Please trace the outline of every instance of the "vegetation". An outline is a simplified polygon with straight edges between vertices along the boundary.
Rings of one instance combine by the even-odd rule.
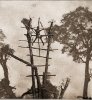
[[[88,85],[90,81],[90,77],[92,76],[89,71],[90,69],[89,64],[92,59],[92,16],[92,12],[87,8],[83,7],[79,7],[75,10],[73,11],[63,15],[63,19],[61,20],[61,24],[60,26],[56,25],[52,26],[53,22],[52,22],[50,27],[46,29],[47,33],[49,34],[45,35],[47,34],[43,35],[46,36],[51,37],[46,40],[47,41],[49,45],[47,47],[49,53],[50,50],[50,44],[52,41],[51,35],[52,37],[53,35],[53,41],[57,41],[64,45],[63,46],[62,53],[66,53],[65,52],[73,57],[73,61],[77,62],[78,63],[84,63],[85,65],[85,76],[83,92],[83,98],[86,99],[88,98]],[[35,36],[38,34],[33,35],[31,34],[30,29],[34,32],[34,30],[31,25],[32,20],[30,17],[30,20],[25,18],[22,21],[27,31],[27,34],[24,35],[28,38],[27,39],[29,48],[30,56],[30,63],[24,60],[13,55],[14,51],[14,50],[9,47],[10,46],[3,43],[5,36],[2,31],[1,29],[0,32],[0,63],[3,69],[4,73],[4,78],[1,80],[0,85],[0,98],[16,98],[16,97],[12,90],[15,88],[10,86],[9,75],[7,65],[7,61],[9,58],[11,56],[20,61],[28,65],[32,68],[33,72],[32,76],[34,80],[33,79],[34,83],[35,83],[35,75],[36,77],[38,87],[34,86],[35,84],[33,84],[31,89],[30,89],[25,93],[22,96],[22,97],[28,94],[33,94],[40,98],[50,99],[48,98],[54,99],[58,99],[56,98],[62,99],[65,92],[69,84],[70,80],[68,77],[63,87],[61,84],[61,90],[59,95],[59,92],[56,86],[53,86],[53,85],[46,77],[45,84],[41,83],[40,82],[40,78],[38,72],[38,70],[36,66],[34,66],[33,59],[32,49],[33,47],[34,49],[33,44],[31,48],[31,43],[34,41],[31,41],[31,36]],[[45,71],[47,75],[48,70],[48,64],[49,54],[48,52],[47,55],[47,65],[46,69],[47,71]],[[42,38],[42,34],[41,36],[39,32],[39,37],[37,38]],[[42,23],[39,21],[38,20],[38,27],[40,22],[42,26]],[[42,49],[40,48],[35,48],[38,49]],[[41,57],[43,56],[38,56]],[[43,48],[42,50],[44,50]],[[37,94],[38,92],[38,96]],[[34,97],[35,99],[35,96]]]
[[[64,45],[62,51],[62,53],[67,52],[68,52],[68,55],[71,55],[73,57],[73,61],[80,63],[84,63],[85,65],[85,77],[83,93],[83,98],[88,98],[88,92],[87,94],[88,84],[90,80],[89,65],[89,61],[91,61],[92,57],[92,19],[91,15],[92,17],[92,12],[87,8],[82,7],[78,7],[75,11],[70,12],[64,15],[62,20],[61,21],[62,25],[60,26],[56,25],[53,27],[53,31],[52,31],[55,36],[54,40],[58,41]]]
[[[9,48],[9,45],[5,45],[4,42],[5,36],[3,32],[2,31],[1,29],[0,31],[0,63],[3,69],[4,73],[4,78],[1,80],[0,85],[0,98],[15,98],[15,94],[13,93],[12,89],[15,89],[13,87],[9,86],[10,82],[9,80],[9,76],[7,75],[9,75],[7,65],[7,60],[9,59],[9,55],[5,52],[13,53],[14,51],[14,50]]]

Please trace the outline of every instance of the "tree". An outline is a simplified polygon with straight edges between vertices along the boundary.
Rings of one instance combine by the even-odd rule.
[[[61,21],[61,26],[55,25],[52,30],[53,34],[55,35],[54,40],[58,41],[63,44],[64,44],[62,51],[62,53],[66,52],[69,54],[67,55],[72,55],[73,59],[73,61],[80,63],[84,63],[85,65],[85,77],[83,93],[83,98],[87,98],[88,96],[87,89],[88,91],[88,84],[90,80],[89,65],[89,61],[91,61],[92,57],[92,12],[87,8],[82,7],[78,7],[75,11],[70,12],[64,15],[62,20]]]
[[[15,96],[15,95],[12,90],[14,88],[10,86],[9,87],[10,81],[9,82],[9,77],[8,74],[9,76],[7,65],[7,60],[9,59],[9,55],[5,52],[8,52],[12,54],[14,53],[14,50],[9,47],[9,45],[4,44],[4,40],[6,37],[1,29],[0,30],[0,63],[3,69],[4,73],[4,78],[1,80],[0,85],[0,90],[1,88],[0,93],[1,94],[0,97],[8,98],[12,97],[10,98],[14,98]],[[2,92],[1,93],[1,91],[2,91]]]
[[[4,79],[2,79],[1,84],[7,95],[6,94],[7,98],[15,98],[16,97],[12,90],[14,88],[10,86],[9,87],[10,81],[9,82],[9,77],[8,74],[9,76],[7,65],[7,61],[9,58],[10,56],[6,53],[8,52],[12,54],[14,53],[14,50],[9,47],[9,45],[4,45],[4,43],[0,50],[0,64],[1,64],[4,71]]]

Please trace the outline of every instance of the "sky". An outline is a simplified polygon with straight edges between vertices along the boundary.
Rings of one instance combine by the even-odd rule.
[[[55,24],[56,24],[60,25],[60,21],[62,18],[62,17],[64,14],[74,10],[78,7],[81,6],[89,7],[89,8],[92,12],[92,1],[49,1],[39,1],[35,0],[37,1],[0,1],[0,29],[2,29],[7,38],[6,38],[5,42],[11,46],[15,51],[15,55],[29,61],[29,59],[26,55],[28,54],[28,50],[19,48],[18,46],[27,46],[27,43],[23,42],[19,42],[19,40],[25,39],[27,38],[23,35],[26,34],[26,30],[21,28],[23,26],[21,22],[22,19],[31,17],[33,20],[33,25],[36,26],[38,18],[40,17],[44,27],[48,27],[49,25],[49,23],[47,23],[53,19],[54,21],[55,19]],[[57,86],[59,86],[63,79],[70,77],[71,80],[69,85],[65,93],[64,98],[75,98],[78,96],[82,95],[83,90],[84,74],[85,65],[83,64],[79,64],[72,61],[72,57],[71,56],[67,56],[67,54],[62,54],[61,51],[62,45],[57,42],[55,42],[52,44],[52,48],[55,48],[59,50],[57,51],[55,51],[50,54],[52,58],[51,62],[50,60],[50,65],[49,70],[52,74],[56,74],[56,76],[52,78],[51,79],[52,83]],[[25,65],[18,61],[12,58],[10,58],[10,59],[8,62],[9,76],[11,84],[9,84],[16,87],[16,90],[14,91],[18,97],[20,95],[24,92],[28,90],[27,89],[31,87],[31,78],[27,78],[26,76],[31,74],[31,69]],[[89,96],[92,96],[92,80],[89,85],[89,91],[88,89]],[[43,64],[45,62],[42,60],[36,59],[37,63]],[[3,71],[1,66],[0,69],[0,77],[3,78]],[[45,68],[39,68],[39,73],[41,73],[44,69]],[[90,66],[92,65],[90,62]],[[44,54],[43,51],[42,54]]]

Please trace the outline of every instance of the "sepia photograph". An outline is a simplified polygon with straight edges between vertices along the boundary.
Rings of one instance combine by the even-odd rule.
[[[49,0],[51,1],[39,0],[26,0],[0,0],[0,99],[69,99],[73,100],[76,99],[81,100],[85,99],[92,100],[92,1],[90,0],[59,0],[55,1]]]

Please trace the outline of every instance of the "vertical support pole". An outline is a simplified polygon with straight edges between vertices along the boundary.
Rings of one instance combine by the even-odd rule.
[[[38,75],[38,71],[36,66],[35,69],[35,73],[37,81],[38,93],[38,98],[41,98],[41,86],[40,79]]]
[[[27,37],[29,49],[30,57],[30,61],[33,66],[34,64],[33,57],[32,46],[32,42],[30,34],[30,29],[31,25],[30,27],[31,23],[30,25],[31,21],[31,18],[29,21],[29,28],[27,30]],[[33,98],[35,98],[35,77],[34,73],[35,73],[33,68],[31,66],[32,79],[32,86]]]
[[[44,85],[47,79],[48,67],[49,58],[49,54],[51,42],[51,29],[53,25],[53,23],[52,21],[48,32],[48,38],[47,42],[48,40],[47,52],[46,59],[45,72],[43,76],[44,77],[43,80],[44,78],[43,83]]]

